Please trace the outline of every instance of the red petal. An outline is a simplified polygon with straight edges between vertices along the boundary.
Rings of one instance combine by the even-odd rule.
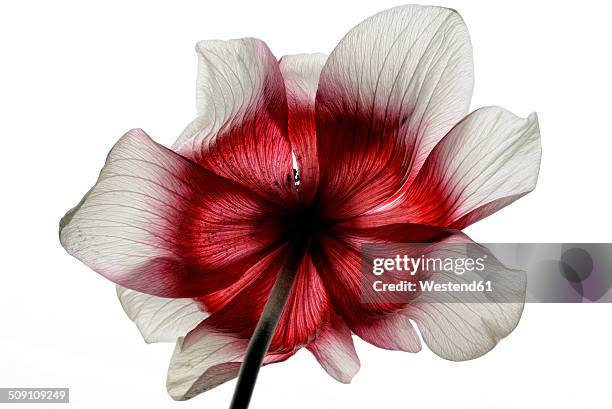
[[[279,250],[260,263],[256,269],[247,273],[248,279],[243,279],[242,289],[236,285],[215,294],[213,299],[206,297],[199,298],[213,314],[206,321],[207,325],[225,333],[234,334],[245,339],[250,339],[262,313],[285,257],[284,251]],[[297,273],[297,277],[271,343],[270,351],[279,352],[291,352],[309,343],[329,314],[329,303],[324,286],[308,254],[303,260]],[[185,343],[189,345],[197,341],[205,333],[198,326],[186,338]],[[211,303],[214,311],[210,310]]]
[[[287,95],[288,109],[288,128],[289,136],[299,169],[301,195],[303,202],[310,203],[317,189],[319,168],[316,149],[315,99],[320,73],[326,59],[325,54],[303,54],[285,56],[281,58],[279,65],[284,78]]]

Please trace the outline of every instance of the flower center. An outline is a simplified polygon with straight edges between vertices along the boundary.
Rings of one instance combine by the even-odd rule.
[[[307,207],[301,207],[287,214],[283,219],[283,223],[287,239],[294,239],[298,237],[304,237],[309,236],[314,239],[317,235],[327,228],[331,224],[321,218],[321,212],[315,207],[309,206]]]

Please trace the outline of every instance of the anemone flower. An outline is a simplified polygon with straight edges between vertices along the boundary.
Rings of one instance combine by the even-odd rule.
[[[352,339],[353,334],[380,348],[417,352],[421,347],[415,324],[431,351],[449,360],[469,360],[487,352],[514,329],[521,316],[523,303],[484,303],[474,306],[444,300],[362,303],[360,249],[366,243],[428,243],[446,240],[470,241],[460,230],[518,199],[535,187],[541,154],[537,115],[522,119],[499,107],[482,108],[468,114],[473,84],[472,50],[466,25],[454,10],[412,5],[390,9],[366,19],[345,36],[331,54],[290,55],[277,60],[263,41],[252,39],[198,42],[197,114],[170,150],[156,143],[141,129],[130,130],[113,147],[95,185],[60,222],[60,239],[67,252],[115,283],[122,306],[148,342],[177,342],[168,372],[167,387],[173,399],[185,400],[239,375],[232,407],[246,407],[260,366],[286,360],[303,347],[309,350],[325,370],[340,382],[348,383],[361,366]],[[517,280],[508,289],[524,297],[524,281]]]

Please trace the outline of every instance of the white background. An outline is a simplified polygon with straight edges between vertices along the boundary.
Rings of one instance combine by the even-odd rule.
[[[126,131],[137,126],[168,146],[194,116],[196,58],[193,47],[197,40],[254,36],[265,40],[276,55],[320,51],[328,53],[351,27],[373,13],[399,3],[386,1],[223,2],[99,2],[33,1],[3,2],[0,8],[0,164],[2,220],[0,226],[0,387],[71,387],[71,408],[223,408],[229,404],[233,381],[188,402],[173,402],[165,391],[165,373],[173,346],[169,344],[146,345],[115,299],[114,286],[65,253],[58,242],[57,229],[59,218],[78,201],[95,180],[110,147]],[[460,11],[470,30],[475,54],[476,84],[472,107],[497,103],[522,116],[537,110],[542,130],[543,158],[538,188],[532,194],[467,230],[479,242],[610,242],[610,117],[612,91],[610,46],[612,6],[606,3],[511,1],[501,3],[465,1],[439,2]],[[608,407],[612,305],[528,305],[518,328],[489,354],[471,362],[451,363],[425,350],[418,354],[384,351],[355,340],[363,367],[351,385],[342,385],[329,378],[307,351],[262,371],[251,408],[463,408]]]

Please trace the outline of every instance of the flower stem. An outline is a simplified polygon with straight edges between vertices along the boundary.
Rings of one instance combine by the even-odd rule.
[[[294,283],[300,263],[311,239],[305,235],[299,235],[291,242],[289,251],[285,259],[265,307],[249,343],[245,357],[241,367],[231,404],[229,409],[247,409],[250,401],[259,371],[264,359]]]

